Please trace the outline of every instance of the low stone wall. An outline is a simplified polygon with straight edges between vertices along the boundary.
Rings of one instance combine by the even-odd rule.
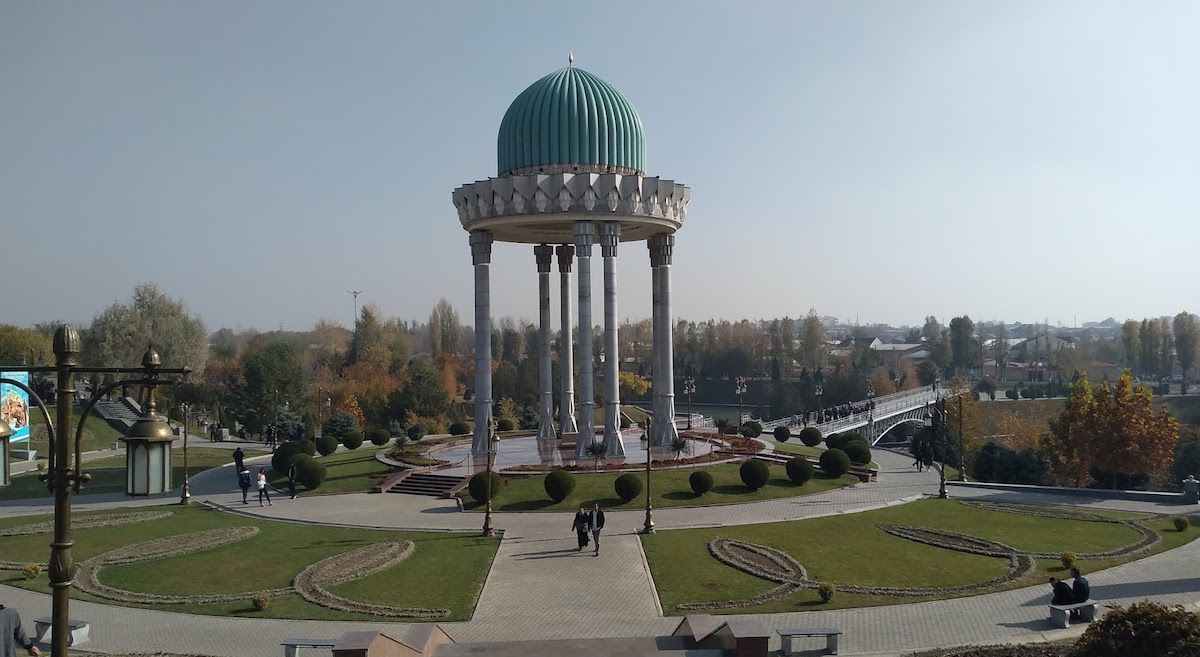
[[[1167,504],[1185,504],[1185,499],[1182,493],[1147,491],[1115,490],[1045,486],[979,482],[962,482],[947,480],[947,486],[1027,493],[1037,493],[1097,499],[1126,500]]]

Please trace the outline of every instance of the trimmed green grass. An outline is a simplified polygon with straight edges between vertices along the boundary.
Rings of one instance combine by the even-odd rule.
[[[326,479],[318,489],[306,492],[305,495],[318,495],[367,492],[391,472],[392,468],[375,459],[375,454],[380,451],[393,449],[393,446],[378,447],[368,442],[356,450],[341,452],[319,458],[327,467]],[[268,469],[269,481],[276,487],[285,488],[287,484],[287,476]]]
[[[85,422],[83,436],[81,440],[81,451],[86,452],[107,449],[123,435],[111,427],[97,415],[91,413]],[[29,442],[13,445],[17,449],[35,449],[39,459],[47,458],[49,451],[49,445],[43,419],[40,412],[31,408],[30,418],[31,438]],[[71,426],[66,430],[72,440],[82,409],[76,408],[73,412]],[[51,406],[52,417],[57,420],[56,410]],[[10,462],[16,461],[10,457]]]
[[[125,492],[127,479],[125,454],[122,450],[109,457],[84,462],[83,471],[92,476],[91,481],[84,485],[80,495]],[[9,487],[0,489],[0,500],[26,499],[52,496],[44,483],[39,480],[36,471],[14,476]],[[231,452],[227,450],[189,447],[188,461],[189,473],[192,477],[204,470],[232,462]],[[172,484],[181,485],[184,477],[182,448],[174,448],[172,452]]]
[[[685,613],[676,606],[682,603],[746,598],[772,589],[774,584],[721,564],[707,550],[708,541],[719,536],[764,545],[787,552],[805,566],[811,579],[836,584],[919,588],[979,583],[1002,575],[1007,569],[1007,560],[968,554],[920,544],[887,534],[875,527],[876,523],[894,523],[948,530],[1000,542],[1025,551],[1103,551],[1136,541],[1139,535],[1123,525],[1043,518],[968,508],[952,500],[925,500],[895,507],[862,513],[780,523],[663,532],[641,537],[665,614]],[[821,604],[816,590],[803,590],[786,598],[754,607],[712,613],[764,613],[901,604],[940,597],[876,596],[840,593],[828,604]],[[1200,535],[1195,529],[1176,533],[1167,519],[1149,524],[1163,539],[1155,549],[1135,556],[1139,558],[1187,543]],[[1049,575],[1061,576],[1064,570],[1059,560],[1039,560],[1037,570],[1027,578],[1002,588],[1012,588],[1044,582]],[[1133,560],[1132,558],[1078,563],[1087,573]],[[1139,517],[1133,514],[1105,514],[1117,517]]]
[[[106,567],[100,579],[110,586],[143,592],[169,594],[247,592],[247,601],[204,605],[157,605],[156,609],[210,615],[327,620],[387,620],[377,616],[339,612],[308,603],[296,594],[274,598],[267,610],[257,613],[249,603],[249,591],[285,587],[307,566],[319,560],[377,542],[411,540],[417,544],[414,554],[402,563],[369,577],[331,587],[331,591],[351,599],[387,605],[450,609],[449,621],[469,619],[500,541],[471,534],[400,532],[337,528],[260,520],[226,514],[204,507],[172,507],[173,517],[114,527],[76,530],[74,555],[77,562],[124,545],[193,531],[236,526],[258,526],[261,533],[247,540],[186,555],[130,565]],[[49,534],[0,538],[0,552],[9,560],[44,562],[48,555]],[[0,570],[0,582],[42,592],[47,590],[46,575],[30,583],[18,572]],[[3,519],[0,528],[47,520],[50,516]],[[75,590],[71,596],[80,599],[96,599]]]
[[[801,486],[796,486],[788,480],[783,466],[770,465],[771,478],[765,486],[757,491],[749,491],[741,481],[738,464],[722,464],[703,468],[713,476],[714,488],[699,498],[691,490],[688,479],[697,468],[657,470],[652,473],[652,505],[657,508],[739,503],[813,494],[856,484],[859,479],[849,475],[838,478],[829,478],[818,472],[814,479]],[[575,473],[576,488],[566,500],[557,504],[547,496],[544,487],[545,475],[506,477],[506,486],[493,498],[493,508],[505,511],[568,511],[597,502],[605,509],[632,509],[645,508],[645,493],[624,504],[616,495],[613,482],[622,473]],[[464,492],[464,508],[475,509],[483,506]],[[644,478],[644,471],[637,475]]]

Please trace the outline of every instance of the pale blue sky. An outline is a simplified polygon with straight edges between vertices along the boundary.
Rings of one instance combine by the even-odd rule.
[[[0,7],[0,211],[8,284],[0,288],[0,322],[24,325],[55,318],[82,321],[149,280],[203,316],[209,326],[306,329],[321,317],[351,322],[353,288],[388,314],[423,319],[442,295],[471,323],[472,282],[469,249],[450,199],[456,185],[495,175],[495,132],[507,106],[525,86],[576,57],[576,64],[620,89],[639,111],[646,130],[648,173],[682,181],[694,189],[687,224],[678,236],[673,285],[676,315],[687,319],[800,316],[809,309],[854,320],[918,324],[925,314],[1032,321],[1139,317],[1200,310],[1200,83],[1200,3],[1192,2],[488,2],[3,2]],[[531,246],[498,244],[493,267],[494,315],[536,318],[536,275]],[[647,249],[641,243],[623,246],[619,261],[621,317],[650,316]],[[68,270],[62,273],[45,247],[63,241]]]

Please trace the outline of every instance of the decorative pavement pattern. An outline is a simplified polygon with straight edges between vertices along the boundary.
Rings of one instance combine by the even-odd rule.
[[[483,641],[645,636],[670,633],[679,617],[663,617],[636,532],[644,518],[644,511],[609,511],[600,555],[576,551],[570,513],[496,513],[495,524],[505,533],[471,621],[442,624],[457,641]],[[732,616],[756,619],[772,630],[805,625],[842,628],[841,654],[902,654],[916,650],[967,644],[1049,640],[1078,636],[1084,626],[1049,631],[1045,585],[964,598],[860,609]],[[283,638],[302,636],[336,638],[349,631],[383,629],[390,623],[242,619],[204,616],[112,606],[72,600],[72,616],[92,623],[90,651],[169,651],[233,657],[278,654]],[[479,530],[483,515],[460,512],[455,501],[399,495],[342,495],[285,500],[271,508],[242,507],[231,466],[210,470],[191,478],[193,502],[206,502],[230,512],[309,524],[428,530]],[[936,472],[913,472],[909,456],[876,450],[876,460],[882,468],[881,481],[799,498],[786,498],[747,504],[655,510],[654,517],[659,530],[762,523],[858,512],[912,501],[937,491]],[[1200,598],[1200,540],[1158,555],[1089,575],[1094,597],[1108,604],[1125,604],[1146,598],[1195,609]],[[954,498],[1007,503],[1044,503],[1151,513],[1196,512],[1196,507],[951,487]],[[50,596],[0,585],[0,598],[30,619],[50,614]],[[112,495],[76,499],[75,510],[162,505],[173,499],[134,500]],[[50,512],[50,499],[5,502],[0,518]]]

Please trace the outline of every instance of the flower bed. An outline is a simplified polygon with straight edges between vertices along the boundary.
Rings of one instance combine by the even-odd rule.
[[[449,615],[449,610],[443,609],[404,608],[353,601],[331,593],[326,587],[368,576],[391,567],[407,559],[416,548],[410,540],[393,543],[378,543],[362,547],[352,551],[326,558],[304,569],[293,581],[293,588],[308,602],[332,609],[353,613],[361,613],[398,618],[441,618]]]
[[[155,520],[172,516],[172,512],[168,511],[144,512],[121,513],[99,516],[85,516],[72,519],[71,526],[73,530],[102,528]],[[0,530],[0,537],[42,534],[53,532],[53,525],[51,521],[30,524],[18,526]]]

